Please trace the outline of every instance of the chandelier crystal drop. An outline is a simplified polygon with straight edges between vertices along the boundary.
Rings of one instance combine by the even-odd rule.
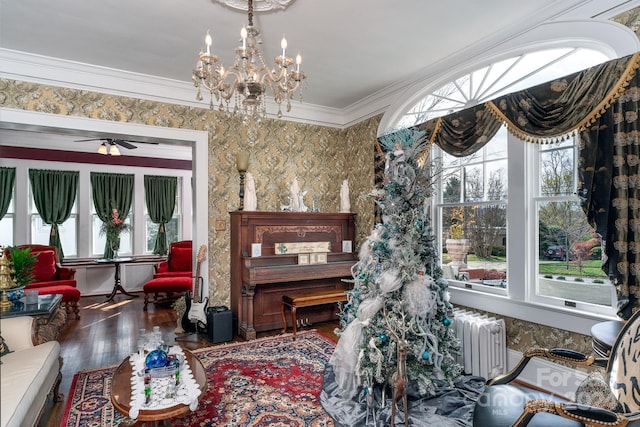
[[[253,26],[253,0],[248,0],[248,26],[241,29],[241,45],[235,48],[235,63],[227,70],[219,62],[219,57],[211,52],[212,39],[208,31],[205,38],[206,52],[199,52],[197,65],[192,74],[194,86],[198,89],[196,99],[203,100],[201,87],[210,92],[210,108],[215,109],[214,104],[219,103],[218,109],[223,112],[241,115],[245,121],[249,119],[258,120],[266,116],[266,91],[268,86],[278,107],[277,117],[282,118],[282,103],[288,113],[291,109],[291,101],[306,76],[304,72],[300,71],[301,57],[299,53],[295,59],[286,56],[287,40],[283,37],[281,44],[282,54],[274,58],[275,66],[272,70],[268,68],[257,46],[262,43],[259,30]]]

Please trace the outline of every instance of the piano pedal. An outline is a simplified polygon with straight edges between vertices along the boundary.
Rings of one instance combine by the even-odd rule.
[[[297,328],[301,328],[311,326],[312,324],[307,317],[303,319],[298,319],[296,320],[296,324]]]

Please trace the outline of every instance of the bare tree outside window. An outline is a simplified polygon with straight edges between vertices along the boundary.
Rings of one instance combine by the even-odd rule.
[[[540,228],[545,233],[541,236],[541,241],[566,249],[566,254],[562,258],[568,269],[572,260],[576,260],[581,274],[583,262],[590,254],[584,250],[584,242],[592,241],[592,227],[588,224],[586,216],[576,200],[567,200],[542,203],[539,210],[539,222],[545,226]],[[575,187],[573,153],[573,147],[556,149],[541,153],[541,174],[540,191],[543,196],[563,196],[575,194]]]
[[[506,206],[503,204],[485,204],[465,207],[465,224],[466,234],[471,243],[471,250],[478,258],[487,259],[492,257],[494,246],[499,246],[499,238],[505,235],[506,231]],[[505,178],[501,170],[497,170],[491,174],[488,181],[487,196],[487,200],[501,200],[506,197],[505,182]],[[472,187],[479,188],[478,184]]]

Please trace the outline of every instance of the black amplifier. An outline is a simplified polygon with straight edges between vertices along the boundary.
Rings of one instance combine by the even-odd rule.
[[[214,306],[207,309],[207,335],[209,340],[214,343],[218,343],[230,341],[233,337],[232,324],[233,323],[231,310],[225,306]]]

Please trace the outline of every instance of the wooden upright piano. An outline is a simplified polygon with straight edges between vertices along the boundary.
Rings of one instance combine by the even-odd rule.
[[[333,289],[348,289],[349,285],[341,279],[351,277],[351,268],[357,261],[355,234],[355,213],[317,213],[236,211],[231,213],[231,309],[237,318],[238,334],[248,340],[256,338],[256,332],[283,328],[280,308],[283,295],[294,295]],[[298,264],[298,254],[276,254],[275,243],[330,242],[330,252],[326,253],[327,262],[320,264]],[[336,319],[336,306],[316,306],[304,311],[304,315],[311,323]],[[260,244],[261,256],[252,256],[252,246],[255,242]],[[343,241],[351,241],[352,252],[343,252]]]

